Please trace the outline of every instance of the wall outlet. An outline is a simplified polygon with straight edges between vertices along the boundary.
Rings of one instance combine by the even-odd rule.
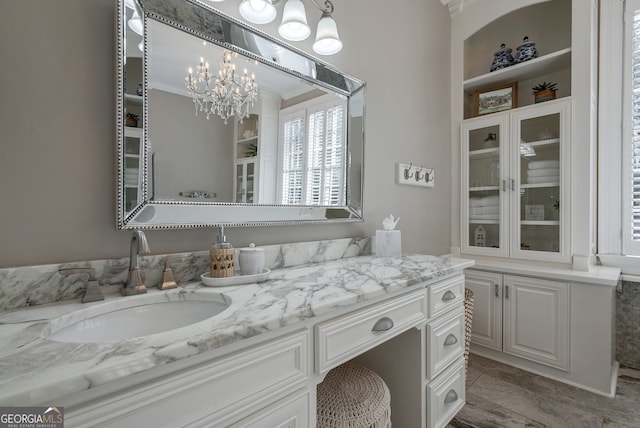
[[[412,185],[424,187],[434,187],[434,168],[428,168],[413,165],[413,163],[410,164],[396,163],[396,171],[397,183],[400,184]]]

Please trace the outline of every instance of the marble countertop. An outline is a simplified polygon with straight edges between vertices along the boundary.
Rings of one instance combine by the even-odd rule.
[[[97,386],[160,366],[220,348],[227,345],[346,308],[388,294],[394,294],[422,282],[450,275],[473,265],[472,260],[422,255],[406,255],[400,258],[377,258],[373,256],[362,256],[274,270],[266,282],[230,287],[206,287],[199,282],[182,285],[176,289],[165,291],[150,288],[149,293],[165,293],[168,299],[185,299],[204,293],[219,293],[231,304],[226,310],[211,319],[167,332],[110,343],[64,343],[46,339],[51,327],[50,322],[63,315],[104,303],[100,302],[81,304],[77,300],[9,311],[0,315],[0,405],[27,406],[55,402],[57,398],[84,391]],[[106,301],[130,298],[112,295],[105,297]]]

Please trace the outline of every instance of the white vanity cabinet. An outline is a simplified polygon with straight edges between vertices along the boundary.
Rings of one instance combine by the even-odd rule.
[[[65,406],[66,423],[75,427],[118,427],[131,426],[272,428],[277,427],[316,427],[316,388],[330,369],[351,360],[369,367],[380,375],[388,385],[392,395],[392,420],[395,427],[444,428],[464,403],[464,276],[458,273],[412,286],[407,290],[386,297],[382,296],[353,310],[343,310],[297,323],[283,329],[283,333],[271,332],[263,339],[256,337],[250,339],[251,345],[234,344],[234,351],[167,374],[149,377],[144,381],[120,388],[111,387],[111,392],[87,403]]]
[[[296,426],[312,426],[315,415],[311,414],[314,407],[310,400],[315,398],[315,391],[308,390],[310,336],[306,329],[257,346],[251,347],[211,361],[122,390],[84,405],[66,409],[65,422],[72,427],[128,427],[141,426],[176,427],[222,427],[227,426],[271,428],[277,426],[285,426],[290,421],[296,421]]]
[[[569,370],[570,308],[569,300],[570,292],[570,283],[563,282],[471,270],[466,272],[466,287],[474,292],[474,311],[472,329],[472,343],[524,358],[564,370]]]
[[[514,112],[498,113],[465,121],[462,125],[462,146],[461,253],[560,262],[570,262],[570,168],[570,122],[571,101],[559,100],[521,108]]]

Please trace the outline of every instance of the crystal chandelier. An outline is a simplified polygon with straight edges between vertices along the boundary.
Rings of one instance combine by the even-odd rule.
[[[235,65],[231,61],[232,51],[224,50],[221,67],[217,76],[213,76],[209,68],[209,63],[201,58],[194,77],[193,69],[189,67],[188,74],[185,79],[188,92],[193,98],[197,117],[198,111],[205,112],[207,120],[215,113],[222,118],[226,124],[230,116],[238,116],[240,122],[249,115],[249,110],[258,98],[258,86],[255,80],[255,75],[249,76],[246,67],[242,76],[238,80],[235,74]]]

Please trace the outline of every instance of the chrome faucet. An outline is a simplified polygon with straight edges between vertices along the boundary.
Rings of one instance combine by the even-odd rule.
[[[130,255],[128,277],[127,281],[120,290],[122,295],[125,296],[147,293],[147,289],[144,284],[141,277],[138,266],[138,254],[149,254],[150,252],[146,236],[142,230],[135,230],[131,238]]]

